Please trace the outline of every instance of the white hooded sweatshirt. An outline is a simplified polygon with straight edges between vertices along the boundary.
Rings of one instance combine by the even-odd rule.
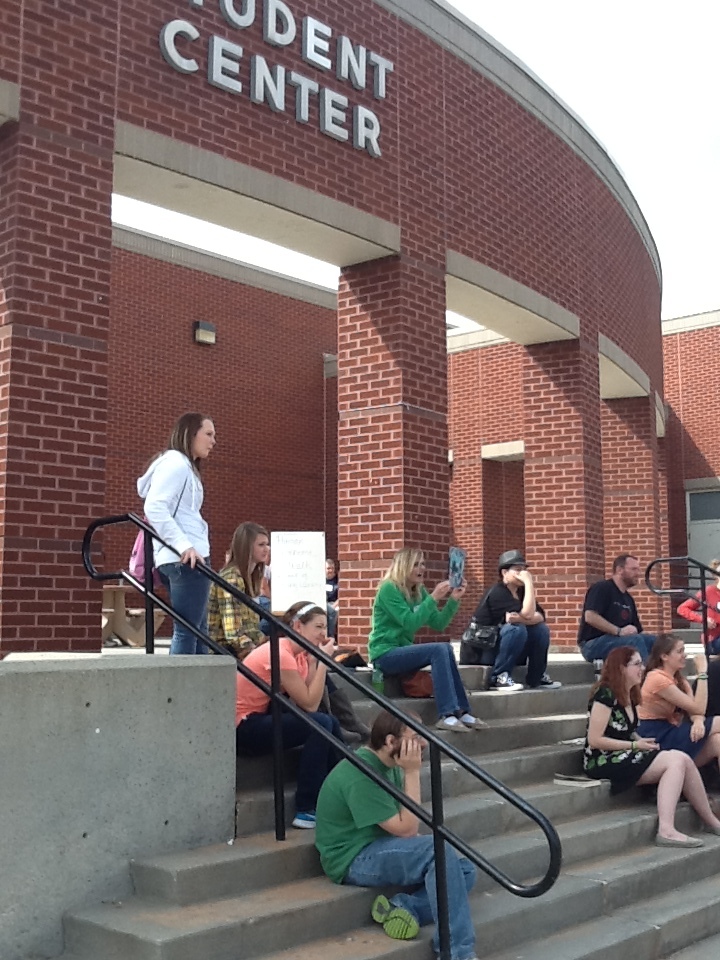
[[[145,500],[145,516],[160,537],[177,550],[181,554],[192,546],[202,558],[208,558],[210,551],[207,524],[200,512],[203,501],[203,485],[188,459],[181,451],[168,450],[153,461],[146,472],[137,481],[138,495]],[[154,541],[154,561],[156,568],[165,563],[180,561],[178,555]]]

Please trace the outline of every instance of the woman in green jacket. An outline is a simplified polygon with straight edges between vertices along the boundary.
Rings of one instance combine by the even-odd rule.
[[[459,606],[458,602],[465,592],[465,586],[451,590],[449,581],[441,581],[429,594],[423,585],[425,566],[423,552],[412,548],[403,548],[395,556],[377,591],[373,605],[371,634],[369,640],[369,656],[374,666],[387,675],[410,673],[430,664],[435,698],[439,719],[436,725],[439,729],[458,732],[481,727],[484,723],[472,715],[466,693],[461,680],[451,645],[443,642],[414,644],[414,634],[424,626],[441,632],[448,626]],[[441,609],[437,603],[446,598],[447,602]]]

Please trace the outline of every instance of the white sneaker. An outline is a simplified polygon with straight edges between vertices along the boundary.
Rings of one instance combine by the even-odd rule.
[[[456,716],[447,716],[439,719],[436,724],[436,729],[445,731],[458,732],[469,732],[469,728],[462,723]]]

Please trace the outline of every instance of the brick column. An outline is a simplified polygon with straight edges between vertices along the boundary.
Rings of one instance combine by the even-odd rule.
[[[341,278],[338,299],[338,537],[342,579],[340,635],[344,642],[366,642],[369,630],[371,605],[377,583],[395,551],[404,546],[416,546],[427,553],[429,582],[446,574],[449,539],[447,436],[447,373],[444,271],[399,256],[346,268]]]
[[[573,341],[528,346],[524,375],[525,437],[525,461],[524,474],[526,550],[537,584],[540,601],[547,610],[553,645],[567,645],[574,650],[583,597],[589,583],[604,575],[598,356],[588,343]]]
[[[644,569],[647,563],[661,555],[663,546],[660,512],[661,496],[655,406],[651,396],[607,400],[601,405],[604,496],[605,563],[608,571],[613,558],[622,552],[629,551],[637,555]],[[649,631],[656,631],[663,615],[663,609],[670,602],[659,600],[644,587],[638,586],[634,594],[641,618]]]
[[[103,514],[107,378],[106,361],[110,287],[111,205],[117,44],[117,5],[106,0],[66,3],[26,0],[22,8],[21,46],[17,80],[20,86],[21,120],[0,128],[0,414],[3,426],[0,442],[2,525],[0,529],[0,654],[23,649],[99,649],[100,600],[97,586],[91,586],[80,564],[80,540],[88,520]]]

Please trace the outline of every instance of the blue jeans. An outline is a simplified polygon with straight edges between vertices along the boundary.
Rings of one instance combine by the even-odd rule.
[[[373,662],[385,675],[394,675],[414,672],[430,664],[433,683],[434,697],[439,717],[470,713],[470,708],[466,692],[461,680],[451,645],[447,643],[437,642],[410,645],[389,650]]]
[[[299,763],[295,801],[297,812],[315,812],[318,793],[326,776],[338,761],[339,755],[328,742],[300,719],[289,713],[283,712],[282,717],[283,749],[303,746]],[[238,753],[250,756],[262,756],[273,752],[272,714],[250,714],[237,726],[236,733],[236,747]],[[342,737],[338,721],[328,714],[308,711],[308,716],[312,718],[342,742]]]
[[[602,635],[587,641],[580,645],[582,655],[586,661],[591,662],[595,660],[605,660],[610,652],[612,650],[622,646],[628,646],[636,649],[640,652],[643,662],[646,662],[656,638],[655,635],[642,633],[623,636],[609,635]]]
[[[546,670],[550,640],[549,628],[545,622],[532,625],[514,624],[503,624],[500,629],[500,642],[492,672],[491,680],[503,673],[511,674],[516,665],[523,659],[527,658],[527,670],[526,683],[530,688],[539,686],[542,677]]]
[[[407,909],[422,926],[433,921],[437,924],[437,902],[435,880],[435,861],[432,835],[407,838],[388,836],[370,843],[353,860],[344,879],[344,883],[364,887],[420,885],[413,893],[399,893],[390,898],[393,905]],[[467,895],[474,885],[476,875],[475,866],[446,843],[447,883],[449,921],[452,960],[468,960],[475,955],[475,936]],[[435,952],[440,952],[437,927],[432,941]]]
[[[178,562],[172,562],[161,565],[158,569],[162,582],[167,586],[170,594],[170,603],[177,612],[203,633],[207,633],[207,611],[210,583],[209,579],[202,573],[186,564]],[[194,634],[176,621],[174,621],[173,634],[170,649],[170,655],[206,654],[206,647]],[[204,561],[209,564],[209,558]]]

